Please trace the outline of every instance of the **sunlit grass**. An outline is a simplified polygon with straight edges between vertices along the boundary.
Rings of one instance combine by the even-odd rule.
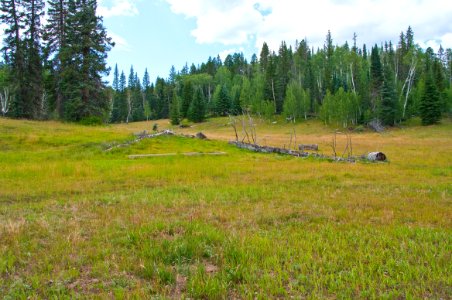
[[[0,296],[8,298],[138,297],[199,298],[446,298],[451,296],[452,210],[452,124],[446,120],[442,125],[427,127],[412,125],[381,133],[352,133],[355,154],[378,150],[386,153],[391,162],[383,164],[351,164],[251,153],[226,144],[234,136],[227,119],[221,118],[186,129],[173,128],[178,132],[189,133],[203,132],[213,140],[203,141],[178,137],[162,137],[106,152],[109,145],[132,139],[132,133],[151,129],[154,121],[101,127],[89,127],[53,122],[35,122],[0,119]],[[321,153],[330,154],[331,129],[312,121],[295,125],[298,143],[319,143]],[[258,121],[257,129],[259,142],[279,146],[288,145],[293,125]],[[173,157],[156,157],[133,160],[126,158],[132,154],[201,152],[227,151],[227,156]],[[160,129],[172,127],[166,121],[158,121]]]

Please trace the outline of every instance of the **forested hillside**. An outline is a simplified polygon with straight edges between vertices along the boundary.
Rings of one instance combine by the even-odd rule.
[[[443,114],[450,114],[452,97],[451,90],[452,50],[440,48],[437,54],[430,48],[424,50],[414,43],[414,34],[410,26],[406,33],[402,31],[397,46],[388,41],[380,45],[358,47],[355,34],[351,47],[348,43],[335,47],[331,33],[327,33],[324,48],[312,49],[306,40],[296,41],[294,49],[283,41],[277,53],[273,51],[264,43],[259,58],[254,54],[249,63],[242,53],[229,54],[223,62],[220,57],[210,58],[199,66],[185,65],[178,73],[173,66],[168,79],[158,78],[155,84],[151,84],[146,70],[141,85],[138,75],[131,68],[128,83],[124,73],[115,68],[113,87],[114,91],[113,102],[112,122],[140,121],[146,119],[171,118],[173,124],[177,124],[184,118],[197,122],[208,116],[222,116],[247,112],[270,118],[276,114],[283,114],[290,122],[319,116],[324,122],[346,127],[377,120],[383,125],[390,126],[414,116],[420,116],[425,124],[437,123]]]
[[[128,74],[115,67],[112,88],[107,88],[103,79],[109,72],[106,62],[107,54],[113,44],[102,24],[102,18],[96,16],[97,0],[48,0],[46,26],[42,23],[44,16],[44,0],[1,0],[1,21],[7,26],[3,50],[3,61],[0,66],[1,113],[6,117],[35,119],[58,119],[71,121],[119,123],[152,119],[171,118],[172,124],[178,124],[183,118],[199,123],[210,116],[222,116],[247,112],[268,118],[280,114],[293,122],[309,118],[320,118],[326,123],[346,127],[374,122],[390,126],[414,116],[420,116],[425,124],[436,124],[443,115],[451,114],[452,106],[452,50],[440,48],[437,54],[432,48],[424,49],[415,44],[413,30],[409,27],[406,32],[401,32],[398,43],[376,41],[374,45],[358,45],[355,33],[351,44],[335,45],[331,32],[327,32],[324,47],[315,49],[305,40],[295,42],[294,47],[283,41],[276,53],[264,42],[259,56],[255,55],[248,61],[241,52],[229,55],[222,61],[220,57],[210,58],[199,66],[186,64],[179,72],[173,65],[167,78],[158,77],[153,83],[147,71],[140,77],[132,66]],[[152,61],[143,62],[152,66]]]

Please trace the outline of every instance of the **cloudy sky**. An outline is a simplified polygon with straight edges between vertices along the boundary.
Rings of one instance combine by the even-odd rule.
[[[152,78],[159,76],[166,78],[172,65],[179,71],[186,62],[198,64],[218,54],[223,57],[232,52],[242,51],[248,59],[254,53],[259,53],[263,42],[267,42],[271,48],[276,49],[283,39],[291,45],[297,40],[306,38],[311,46],[318,47],[323,45],[327,31],[331,30],[334,43],[340,45],[347,41],[351,43],[353,32],[357,33],[359,46],[364,43],[369,45],[391,40],[397,43],[400,32],[405,31],[410,24],[413,29],[416,43],[424,47],[430,46],[437,49],[440,43],[445,48],[452,48],[452,1],[448,0],[317,0],[313,1],[297,0],[100,0],[98,13],[104,17],[104,24],[117,45],[109,56],[109,63],[113,67],[115,63],[128,74],[130,65],[134,65],[141,78],[146,66]]]

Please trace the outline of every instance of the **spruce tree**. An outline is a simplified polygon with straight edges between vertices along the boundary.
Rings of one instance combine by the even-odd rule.
[[[193,86],[190,80],[185,80],[183,87],[182,95],[181,112],[182,117],[187,117],[188,112],[194,93]]]
[[[63,66],[61,60],[61,49],[65,49],[66,31],[66,20],[68,12],[68,0],[48,0],[47,23],[44,29],[43,37],[44,43],[44,56],[46,59],[53,58],[48,62],[47,67],[53,79],[52,84],[47,87],[47,93],[51,95],[55,100],[55,106],[57,114],[60,118],[64,118],[64,98],[62,88],[61,74],[63,71]]]
[[[174,125],[179,125],[181,120],[180,112],[179,101],[177,94],[178,93],[173,93],[173,98],[171,103],[170,112],[170,116],[171,124]]]
[[[10,66],[11,91],[14,91],[14,96],[11,104],[10,115],[17,118],[31,117],[27,110],[27,88],[25,75],[26,71],[26,66],[24,49],[24,45],[21,34],[25,27],[24,23],[25,15],[22,8],[20,6],[20,1],[16,0],[1,0],[1,13],[0,21],[7,27],[4,31],[4,45],[3,50],[5,58],[5,62]]]
[[[42,32],[40,20],[44,14],[44,0],[23,0],[22,4],[26,12],[25,15],[25,23],[26,29],[24,33],[25,35],[25,43],[26,71],[25,78],[27,86],[28,86],[26,95],[27,99],[27,104],[26,115],[31,118],[36,119],[41,117],[43,105],[43,71],[41,59],[41,32]]]
[[[421,117],[423,125],[430,125],[435,124],[439,122],[441,118],[441,101],[439,92],[437,87],[434,81],[433,76],[431,70],[428,70],[426,75],[425,86],[424,92],[421,99],[420,110]]]
[[[62,83],[62,89],[65,100],[64,115],[66,120],[77,121],[87,118],[94,117],[101,119],[109,109],[109,100],[105,91],[105,85],[101,77],[108,74],[109,70],[106,65],[106,60],[108,52],[114,44],[108,36],[102,22],[102,18],[96,16],[97,0],[68,0],[68,12],[65,24],[66,34],[64,44],[60,51],[61,55],[62,71],[61,75]]]
[[[292,65],[291,63],[293,59],[291,51],[287,47],[286,43],[283,41],[279,49],[279,57],[276,68],[275,72],[276,78],[274,85],[276,100],[276,112],[281,113],[283,109],[283,105],[287,86],[289,82],[290,76],[290,70]]]
[[[118,102],[118,122],[126,122],[129,114],[129,105],[127,99],[127,90],[126,77],[124,72],[122,71],[120,76],[119,78],[118,95],[119,93]]]
[[[137,73],[135,73],[133,82],[133,86],[130,88],[131,96],[131,112],[132,120],[136,122],[137,121],[142,121],[145,119],[144,110],[144,104],[141,84],[139,79]]]
[[[216,114],[220,116],[225,116],[229,114],[231,109],[231,100],[226,85],[218,85],[216,88],[214,96],[215,110]]]
[[[188,113],[188,118],[189,120],[197,123],[201,122],[205,120],[205,107],[204,96],[201,88],[197,87],[195,90],[190,106]]]
[[[393,72],[389,64],[386,64],[384,68],[384,78],[382,88],[382,98],[381,107],[380,118],[383,124],[391,126],[395,124],[397,115],[397,98]]]
[[[376,45],[372,48],[371,55],[371,63],[370,67],[371,81],[371,108],[374,114],[376,114],[381,101],[381,95],[384,78],[383,71],[383,67],[381,61],[379,50],[378,46]]]
[[[115,123],[119,122],[121,121],[120,102],[120,98],[121,98],[119,86],[120,85],[119,78],[119,73],[117,64],[115,65],[113,82],[112,86],[113,90],[113,98],[112,109],[110,118],[110,122]]]

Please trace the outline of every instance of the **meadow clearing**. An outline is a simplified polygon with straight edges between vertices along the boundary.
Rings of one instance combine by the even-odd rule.
[[[0,298],[10,299],[69,298],[258,298],[322,298],[451,299],[452,292],[452,122],[446,119],[438,126],[423,127],[415,122],[379,134],[367,131],[351,133],[355,155],[380,150],[388,156],[389,163],[339,163],[311,158],[305,159],[270,154],[258,154],[238,149],[226,143],[234,137],[226,118],[214,119],[191,128],[175,129],[178,133],[204,132],[211,141],[166,136],[144,140],[128,147],[105,151],[110,145],[133,139],[132,133],[151,129],[153,122],[91,127],[55,122],[18,121],[0,118]],[[259,143],[278,146],[289,143],[290,134],[295,127],[298,143],[318,143],[322,153],[331,154],[330,145],[333,129],[315,120],[296,124],[258,122],[256,127]],[[130,160],[126,156],[133,154],[194,152],[224,151],[228,155],[186,157],[181,155]],[[160,129],[171,128],[167,121],[158,121]]]

